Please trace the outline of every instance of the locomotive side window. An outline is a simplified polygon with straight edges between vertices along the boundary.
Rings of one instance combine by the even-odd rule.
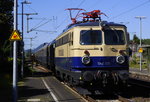
[[[62,37],[56,41],[56,47],[60,46],[69,42],[69,34],[66,35]]]
[[[105,44],[110,45],[124,45],[125,43],[125,36],[123,31],[121,30],[106,30],[104,31],[105,37]]]
[[[63,40],[63,44],[64,44],[68,43],[69,39],[68,36],[70,35],[68,34],[66,35],[62,38]]]
[[[98,45],[102,43],[102,32],[99,30],[82,30],[80,33],[80,44],[83,45]]]
[[[70,39],[69,44],[69,45],[73,45],[73,33],[72,31],[69,35],[69,41]]]

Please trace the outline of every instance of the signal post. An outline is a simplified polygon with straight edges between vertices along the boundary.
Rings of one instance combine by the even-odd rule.
[[[18,27],[17,26],[18,22],[17,17],[18,19],[17,15],[18,11],[17,7],[18,5],[18,0],[14,0],[14,29],[12,35],[11,35],[9,40],[12,41],[13,41],[13,102],[17,102],[18,95],[17,92],[18,94],[17,85],[17,68],[18,70],[17,65],[17,40],[21,40],[20,36],[18,32]]]

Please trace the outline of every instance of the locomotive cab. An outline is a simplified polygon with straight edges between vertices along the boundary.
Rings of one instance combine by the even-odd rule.
[[[120,80],[125,83],[127,81],[128,77],[128,69],[129,67],[127,50],[128,44],[126,27],[124,25],[108,23],[104,26],[94,26],[78,26],[74,28],[74,38],[73,42],[74,44],[72,48],[73,59],[72,62],[72,69],[75,70],[81,71],[82,74],[80,79],[87,82],[91,82],[94,80],[106,80],[110,79],[114,80],[114,83],[119,83]],[[94,23],[98,23],[100,22],[96,22]]]

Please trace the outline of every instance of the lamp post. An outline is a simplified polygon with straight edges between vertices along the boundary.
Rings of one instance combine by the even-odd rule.
[[[37,38],[37,36],[34,37],[26,38],[23,39],[30,39],[30,44],[27,45],[30,45],[30,57],[32,53],[32,48],[33,44],[32,43],[35,38]]]
[[[31,2],[29,2],[25,0],[26,1],[21,2],[22,6],[22,58],[21,71],[21,75],[23,79],[24,73],[24,40],[23,42],[24,38],[24,4],[31,4]]]
[[[17,68],[18,70],[17,66],[18,62],[17,64],[17,41],[14,41],[13,44],[13,102],[17,102],[18,95],[17,90]],[[12,29],[17,30],[18,30],[18,25],[17,27],[18,22],[18,18],[17,13],[18,13],[18,9],[17,4],[18,6],[18,0],[14,0],[14,28]]]
[[[143,19],[147,18],[144,16],[136,16],[135,18],[140,20],[140,48],[142,45],[142,40],[141,42],[142,38],[142,19]],[[142,69],[142,53],[140,53],[140,72]]]

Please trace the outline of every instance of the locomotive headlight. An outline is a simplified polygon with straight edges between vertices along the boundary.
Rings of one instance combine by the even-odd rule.
[[[121,55],[116,57],[116,62],[120,64],[123,64],[125,61],[125,57]]]
[[[87,65],[87,64],[91,63],[89,62],[91,61],[89,56],[87,55],[86,55],[82,57],[82,63]]]

